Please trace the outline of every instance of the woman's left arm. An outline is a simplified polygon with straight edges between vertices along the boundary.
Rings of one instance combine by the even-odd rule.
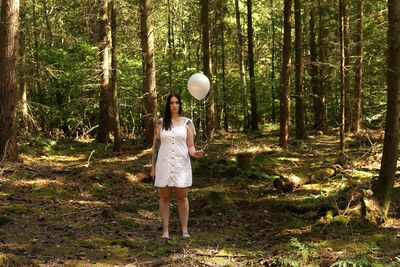
[[[187,145],[189,152],[190,155],[196,158],[200,158],[203,154],[203,150],[196,150],[194,144],[194,127],[192,122],[190,120],[186,126],[188,131],[187,141]]]

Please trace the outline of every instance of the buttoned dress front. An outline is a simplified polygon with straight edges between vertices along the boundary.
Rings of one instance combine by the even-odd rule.
[[[187,145],[187,137],[188,133],[187,124],[192,122],[187,118],[182,117],[183,125],[171,126],[171,129],[167,130],[161,128],[160,135],[161,144],[157,156],[156,166],[155,187],[177,187],[182,188],[192,186],[192,171],[190,157]]]

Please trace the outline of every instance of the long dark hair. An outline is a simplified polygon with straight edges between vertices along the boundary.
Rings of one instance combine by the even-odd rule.
[[[165,109],[163,117],[163,129],[168,130],[170,130],[172,125],[171,114],[170,106],[170,102],[172,97],[176,97],[178,99],[179,105],[179,115],[183,114],[182,113],[182,105],[181,98],[178,94],[174,93],[170,93],[167,98],[166,102]]]

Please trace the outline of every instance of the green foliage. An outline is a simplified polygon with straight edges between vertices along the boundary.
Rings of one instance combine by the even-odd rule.
[[[338,261],[337,261],[329,267],[364,267],[375,266],[377,265],[373,265],[366,259],[342,259]]]
[[[310,267],[318,266],[319,265],[311,264],[310,262],[311,260],[319,258],[319,254],[315,251],[315,249],[306,245],[302,243],[296,238],[291,238],[290,241],[291,246],[294,248],[295,257],[278,257],[273,260],[274,265],[275,264],[279,264],[279,266],[297,267],[301,267],[305,266]]]
[[[9,217],[4,215],[0,215],[0,226],[4,225],[8,223],[13,222],[13,219]]]

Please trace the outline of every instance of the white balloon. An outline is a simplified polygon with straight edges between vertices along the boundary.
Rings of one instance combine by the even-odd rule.
[[[203,100],[201,99],[205,98],[209,91],[210,87],[210,82],[207,76],[203,74],[199,73],[196,73],[191,76],[188,81],[188,89],[191,95],[198,100]]]

